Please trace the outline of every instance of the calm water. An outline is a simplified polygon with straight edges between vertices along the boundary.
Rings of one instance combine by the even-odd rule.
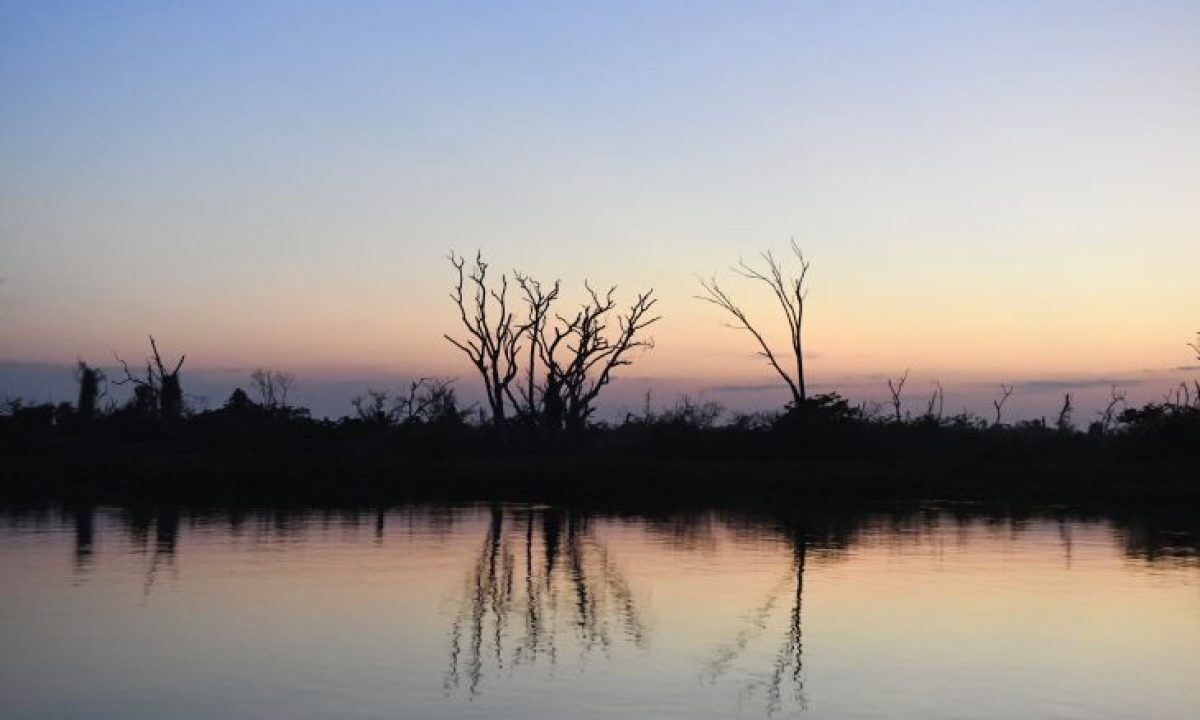
[[[108,509],[0,515],[0,717],[9,718],[732,718],[1200,718],[1200,571],[1193,525],[1040,517],[1012,520],[934,510],[901,515],[813,515],[773,519],[710,513],[681,516],[603,516],[543,507],[509,506],[321,513],[127,511]]]

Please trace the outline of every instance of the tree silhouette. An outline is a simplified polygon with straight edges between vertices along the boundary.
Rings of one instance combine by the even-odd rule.
[[[944,403],[945,395],[943,387],[939,381],[934,381],[935,388],[931,396],[926,405],[926,409],[922,416],[923,422],[934,425],[940,425],[944,414]]]
[[[506,403],[518,404],[510,385],[517,376],[522,328],[516,324],[514,315],[508,304],[508,277],[501,273],[498,287],[489,287],[487,274],[489,265],[483,260],[481,252],[477,253],[472,269],[468,274],[465,268],[466,260],[452,252],[448,258],[457,273],[457,281],[450,295],[459,310],[460,319],[468,336],[461,341],[445,333],[446,340],[466,354],[481,376],[492,420],[496,425],[503,425],[506,419]],[[467,297],[467,284],[471,287],[471,298]]]
[[[251,380],[260,397],[262,407],[272,410],[288,407],[288,394],[295,384],[296,378],[294,374],[273,369],[259,367],[251,375]]]
[[[1071,393],[1064,393],[1064,400],[1056,419],[1055,426],[1059,431],[1066,432],[1072,430],[1072,424],[1071,420],[1074,409]]]
[[[716,306],[733,316],[735,322],[730,327],[743,330],[753,336],[760,349],[759,353],[785,382],[792,395],[792,406],[798,408],[807,398],[803,351],[802,327],[807,290],[805,283],[809,265],[796,243],[792,240],[791,248],[799,263],[799,274],[786,277],[781,264],[769,250],[760,254],[766,269],[758,269],[742,260],[731,270],[742,277],[761,282],[770,288],[778,303],[789,330],[791,350],[795,366],[794,375],[784,369],[760,330],[751,321],[742,307],[720,287],[715,277],[699,281],[704,293],[695,297]]]
[[[1015,387],[1001,383],[1000,387],[1002,392],[1001,396],[998,399],[994,399],[992,403],[995,411],[995,419],[992,427],[1000,427],[1002,419],[1002,411],[1003,407],[1013,393]]]
[[[894,412],[894,419],[897,424],[903,422],[902,409],[902,392],[909,375],[909,371],[907,368],[894,384],[892,379],[888,378],[887,383]]]
[[[594,412],[596,398],[611,381],[616,368],[630,364],[630,351],[653,346],[643,331],[661,318],[651,313],[657,301],[653,289],[640,293],[625,312],[617,311],[616,285],[601,294],[584,282],[588,298],[574,314],[557,314],[553,308],[560,295],[560,281],[547,286],[525,274],[513,273],[525,303],[525,317],[519,319],[509,303],[507,274],[489,286],[486,264],[479,253],[469,274],[464,259],[452,253],[450,259],[459,277],[451,295],[468,336],[461,339],[446,335],[446,339],[466,354],[482,377],[493,422],[502,426],[511,413],[547,430],[581,430]],[[467,284],[473,288],[472,297],[468,298]]]
[[[162,360],[153,335],[149,336],[153,356],[152,361],[147,361],[144,377],[135,376],[125,361],[118,356],[115,357],[122,365],[126,377],[114,383],[120,385],[131,383],[134,385],[134,405],[142,413],[169,421],[180,418],[183,410],[183,396],[179,373],[187,355],[181,356],[174,369],[168,372]]]
[[[80,360],[77,365],[76,378],[79,384],[79,394],[77,404],[77,410],[79,418],[84,421],[90,421],[95,417],[101,382],[105,379],[103,372],[97,368],[92,367]]]
[[[527,318],[523,328],[532,340],[526,348],[526,364],[519,412],[531,422],[539,421],[548,427],[556,429],[561,422],[562,411],[558,402],[560,396],[556,388],[549,388],[554,391],[547,394],[546,387],[540,387],[538,371],[541,360],[540,344],[536,341],[545,336],[547,326],[551,319],[551,308],[560,295],[560,282],[557,280],[545,290],[540,282],[524,274],[516,273],[515,277],[524,296],[527,308]],[[553,379],[547,377],[545,382],[549,385]]]
[[[439,378],[420,378],[411,382],[406,391],[393,393],[387,391],[368,389],[366,395],[353,398],[352,403],[358,420],[381,426],[424,424],[460,424],[471,410],[459,410],[457,396],[452,380]]]
[[[616,331],[611,337],[606,333],[616,310],[615,285],[602,296],[585,283],[589,298],[573,317],[558,316],[559,323],[530,336],[547,371],[547,380],[542,392],[547,426],[558,428],[560,421],[569,430],[581,430],[594,411],[594,402],[601,391],[611,380],[613,371],[618,367],[630,364],[629,352],[637,348],[651,348],[654,342],[639,335],[662,316],[649,316],[656,301],[651,290],[639,294],[626,313],[616,315]]]
[[[1195,343],[1188,343],[1188,344],[1196,354],[1198,360],[1200,360],[1200,332],[1196,332],[1197,337]]]

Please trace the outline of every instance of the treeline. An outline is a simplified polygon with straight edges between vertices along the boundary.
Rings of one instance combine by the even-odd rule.
[[[878,464],[955,463],[965,467],[987,463],[1093,463],[1157,461],[1200,465],[1200,387],[1182,386],[1159,402],[1119,410],[1115,402],[1084,430],[1075,428],[1069,395],[1056,418],[1005,423],[968,413],[943,415],[937,392],[918,414],[902,411],[899,393],[890,412],[853,404],[836,393],[813,395],[773,412],[731,413],[714,403],[681,398],[672,408],[656,409],[647,401],[644,409],[615,421],[592,421],[577,427],[546,425],[538,416],[516,415],[500,423],[476,406],[462,407],[450,379],[418,379],[399,392],[371,391],[353,400],[350,413],[338,419],[317,418],[288,400],[296,379],[289,374],[260,369],[251,376],[250,393],[238,387],[218,409],[195,410],[184,401],[179,366],[162,376],[153,360],[131,399],[123,405],[101,403],[102,373],[85,365],[78,366],[78,403],[38,404],[8,401],[0,412],[0,455],[34,458],[83,458],[98,462],[140,454],[222,458],[230,462],[319,456],[344,462],[344,466],[404,468],[412,464],[477,459],[534,458],[610,458],[687,462],[832,462]]]
[[[1200,492],[1200,382],[1180,386],[1157,401],[1132,409],[1117,390],[1097,420],[1077,430],[1069,393],[1054,418],[1004,423],[1003,410],[1013,388],[1003,384],[991,419],[968,413],[946,415],[940,385],[917,414],[903,408],[904,375],[888,382],[891,410],[855,405],[836,393],[811,395],[805,381],[803,330],[808,263],[793,244],[800,271],[793,276],[768,252],[758,267],[743,262],[734,269],[739,276],[770,289],[790,336],[788,350],[777,354],[759,325],[715,279],[702,282],[702,299],[717,307],[751,339],[792,397],[785,407],[767,412],[733,415],[716,405],[683,399],[669,409],[646,408],[616,421],[596,420],[597,398],[619,370],[654,343],[645,333],[657,320],[653,290],[642,291],[622,311],[614,287],[602,292],[585,283],[584,302],[564,310],[559,281],[544,284],[523,273],[492,275],[484,258],[449,257],[456,276],[451,295],[461,322],[458,334],[445,337],[470,360],[485,391],[484,405],[462,407],[452,380],[424,377],[400,391],[370,390],[352,402],[352,412],[338,419],[316,418],[289,398],[296,377],[267,367],[250,375],[250,394],[238,387],[218,409],[190,408],[181,373],[187,356],[166,362],[152,336],[149,359],[135,371],[125,360],[114,379],[82,361],[77,365],[78,400],[73,404],[5,402],[0,411],[0,470],[25,490],[68,480],[72,486],[191,482],[199,488],[249,481],[258,487],[293,492],[297,476],[309,486],[403,484],[417,477],[435,488],[451,467],[461,488],[500,478],[505,492],[573,485],[578,490],[645,492],[647,486],[631,479],[650,473],[659,488],[696,489],[678,478],[706,474],[710,490],[765,463],[785,467],[774,489],[799,467],[825,489],[855,487],[855,479],[869,478],[875,491],[896,492],[895,482],[909,482],[913,492],[939,492],[913,478],[978,474],[988,468],[1001,468],[1011,486],[1013,472],[1057,473],[1092,478],[1117,466],[1156,465],[1188,492]],[[105,383],[133,386],[132,398],[120,405],[103,398]],[[621,483],[603,475],[623,472]],[[1200,334],[1192,347],[1200,358]]]
[[[746,459],[763,450],[765,457],[854,457],[863,459],[958,454],[968,449],[990,456],[1021,448],[1122,452],[1122,456],[1187,458],[1200,448],[1200,384],[1180,386],[1157,402],[1122,408],[1113,402],[1082,430],[1074,425],[1069,394],[1055,417],[1005,423],[968,412],[942,415],[937,390],[919,414],[901,410],[899,398],[892,410],[853,403],[836,393],[814,395],[777,411],[732,413],[716,402],[697,402],[684,395],[671,407],[654,409],[648,397],[643,409],[612,421],[593,421],[576,428],[558,430],[519,416],[498,424],[477,406],[461,406],[452,380],[422,377],[400,391],[369,390],[350,401],[351,412],[337,419],[319,418],[286,399],[295,377],[272,370],[258,370],[251,377],[254,396],[238,387],[219,408],[198,410],[154,384],[142,385],[124,405],[99,403],[100,372],[81,364],[78,374],[80,391],[78,403],[29,403],[14,398],[0,404],[0,452],[18,452],[50,441],[171,446],[192,438],[218,440],[229,445],[210,445],[212,451],[243,445],[262,447],[264,438],[286,446],[294,435],[297,449],[314,448],[311,439],[368,439],[398,446],[410,435],[422,439],[409,449],[417,456],[432,456],[444,444],[458,453],[483,456],[575,452],[615,447],[638,455],[671,457],[676,453]],[[427,442],[444,435],[446,443]]]

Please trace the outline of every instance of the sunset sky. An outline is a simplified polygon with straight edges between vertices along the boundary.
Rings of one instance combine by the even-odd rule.
[[[469,391],[472,367],[440,336],[455,326],[446,253],[483,251],[496,270],[520,269],[579,291],[584,280],[620,287],[622,299],[652,285],[661,299],[655,347],[624,374],[664,393],[752,389],[773,379],[745,337],[725,328],[716,309],[695,300],[697,277],[717,273],[756,316],[774,321],[768,297],[731,277],[727,266],[764,248],[782,252],[793,237],[812,262],[806,339],[814,381],[854,390],[911,367],[919,395],[938,377],[964,387],[962,404],[983,402],[965,388],[1010,381],[1058,398],[1062,387],[1103,388],[1122,380],[1154,397],[1176,380],[1200,376],[1189,342],[1200,323],[1200,2],[602,2],[0,2],[0,367],[0,396],[44,393],[30,367],[144,357],[148,331],[199,376],[241,378],[254,366],[271,365],[329,385],[426,374],[456,376]],[[783,396],[752,394],[741,404],[771,406]],[[1038,412],[1032,389],[1015,407]]]

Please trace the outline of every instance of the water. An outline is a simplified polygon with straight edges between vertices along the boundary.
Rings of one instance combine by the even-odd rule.
[[[7,514],[0,519],[0,718],[763,718],[1196,718],[1200,707],[1200,569],[1194,525],[1045,516],[1016,519],[934,509],[890,514],[799,513],[776,518],[725,513],[607,516],[542,507],[482,507],[320,513],[90,510]]]

